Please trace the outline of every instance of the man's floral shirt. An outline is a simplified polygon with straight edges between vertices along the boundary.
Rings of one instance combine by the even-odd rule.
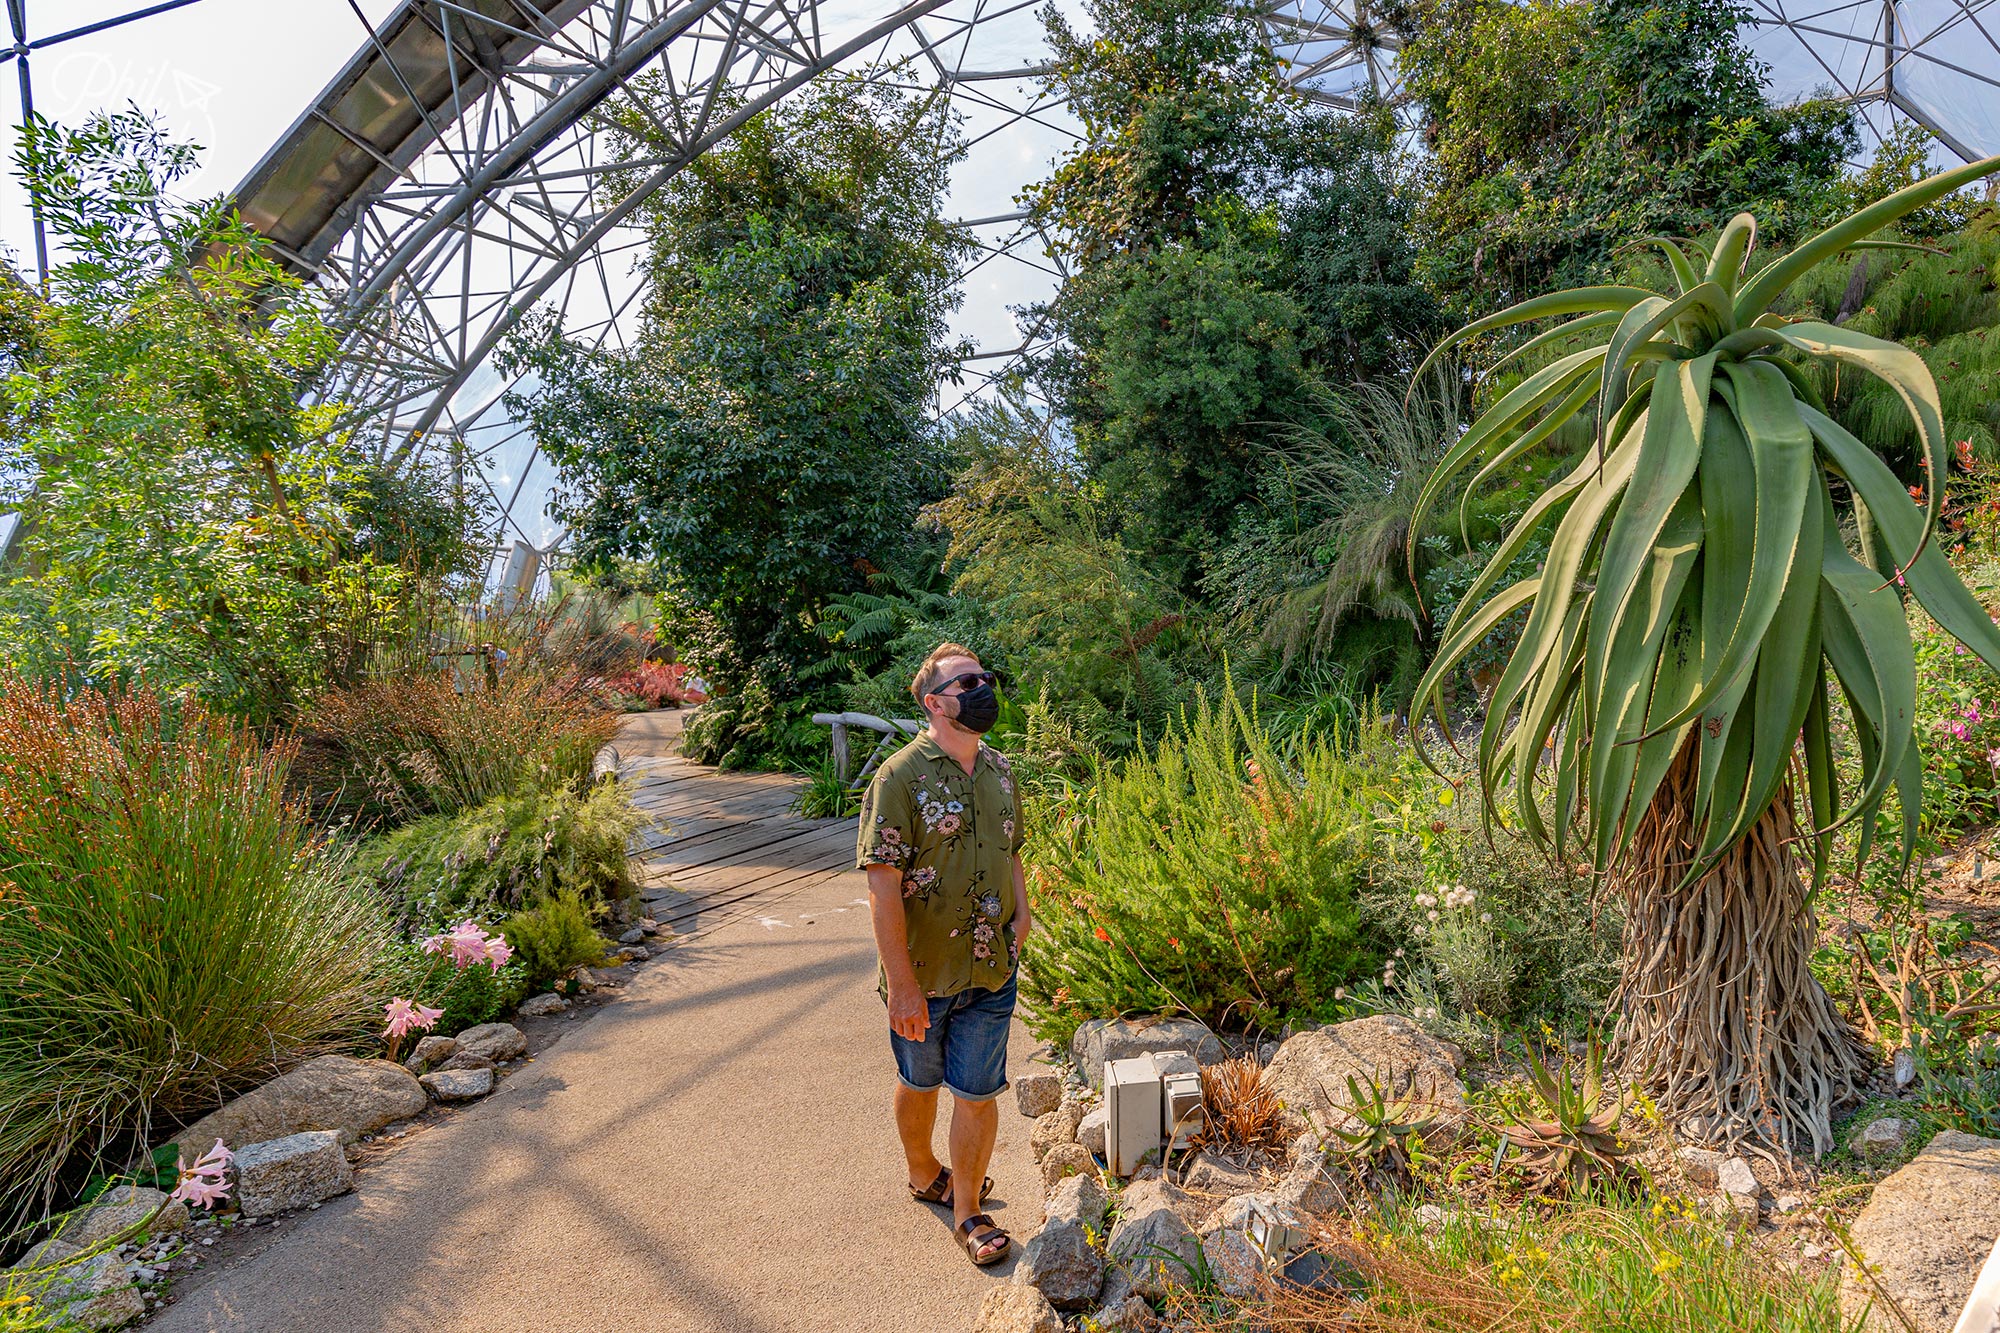
[[[857,852],[858,867],[889,866],[900,870],[911,960],[918,980],[930,997],[951,996],[971,986],[997,990],[1007,982],[1017,961],[1013,859],[1023,842],[1015,786],[1006,758],[982,742],[970,775],[924,732],[884,763],[875,775],[862,803]]]

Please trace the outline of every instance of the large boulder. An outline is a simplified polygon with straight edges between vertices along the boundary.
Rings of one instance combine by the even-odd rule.
[[[1222,1229],[1211,1233],[1202,1239],[1202,1252],[1209,1272],[1223,1295],[1239,1300],[1248,1298],[1258,1290],[1263,1271],[1263,1258],[1242,1232]]]
[[[1037,1118],[1030,1135],[1031,1152],[1037,1161],[1044,1159],[1057,1144],[1076,1143],[1078,1126],[1084,1114],[1081,1103],[1065,1100],[1054,1109]]]
[[[1057,1310],[1083,1310],[1096,1303],[1105,1273],[1104,1259],[1082,1225],[1059,1219],[1047,1222],[1040,1231],[1025,1244],[1014,1274],[1014,1282],[1036,1288]]]
[[[1096,1175],[1096,1162],[1090,1153],[1077,1143],[1061,1143],[1052,1148],[1041,1162],[1045,1192],[1053,1189],[1066,1178]]]
[[[390,1060],[321,1056],[239,1097],[184,1130],[175,1140],[191,1157],[206,1151],[218,1138],[233,1149],[313,1130],[335,1130],[346,1140],[377,1131],[392,1122],[422,1113],[430,1099],[414,1074]]]
[[[1225,1048],[1208,1028],[1192,1019],[1154,1018],[1091,1020],[1078,1027],[1071,1041],[1072,1060],[1094,1087],[1102,1087],[1105,1062],[1171,1051],[1189,1051],[1202,1065],[1218,1063],[1228,1057]]]
[[[1954,1131],[1940,1132],[1916,1158],[1880,1182],[1849,1233],[1880,1284],[1899,1303],[1921,1333],[1950,1333],[2000,1232],[2000,1139],[1982,1138]],[[1842,1282],[1842,1305],[1847,1319],[1854,1319],[1873,1297],[1873,1288],[1847,1271]],[[1864,1327],[1868,1333],[1904,1333],[1896,1318],[1876,1301]]]
[[[1129,1187],[1120,1199],[1121,1215],[1109,1238],[1106,1253],[1128,1276],[1132,1290],[1152,1301],[1164,1300],[1170,1287],[1189,1285],[1203,1258],[1201,1243],[1166,1191],[1155,1187],[1165,1182],[1146,1182]]]
[[[1018,1285],[1000,1285],[989,1290],[982,1301],[974,1327],[974,1333],[1063,1333],[1062,1318],[1044,1296],[1033,1287]]]
[[[494,1088],[494,1071],[490,1068],[449,1069],[423,1075],[419,1080],[432,1097],[442,1103],[469,1101],[488,1095]]]
[[[1444,1047],[1407,1019],[1394,1015],[1377,1015],[1298,1033],[1283,1043],[1266,1071],[1266,1082],[1286,1107],[1305,1116],[1316,1131],[1351,1127],[1349,1076],[1365,1094],[1372,1082],[1389,1100],[1409,1102],[1413,1118],[1434,1117],[1440,1130],[1453,1131],[1464,1122],[1465,1090]]]
[[[155,1238],[179,1232],[187,1228],[189,1217],[187,1205],[156,1189],[127,1184],[109,1189],[95,1199],[90,1207],[67,1220],[55,1235],[58,1240],[81,1249],[91,1246],[150,1218],[146,1233]]]
[[[14,1266],[19,1287],[53,1322],[49,1325],[92,1330],[118,1328],[146,1314],[145,1303],[115,1252],[107,1250],[78,1260],[79,1247],[57,1240],[45,1242]],[[37,1322],[22,1327],[44,1327]]]
[[[244,1217],[268,1216],[312,1205],[347,1192],[353,1188],[353,1172],[336,1131],[311,1131],[268,1142],[249,1145],[236,1153],[234,1163],[237,1179],[236,1200]]]
[[[1259,1182],[1256,1174],[1241,1164],[1207,1151],[1197,1153],[1184,1171],[1180,1185],[1187,1191],[1210,1199],[1225,1198],[1255,1190]]]
[[[1057,1109],[1063,1099],[1063,1080],[1059,1073],[1038,1071],[1021,1075],[1013,1081],[1017,1107],[1021,1114],[1031,1119],[1036,1119]]]

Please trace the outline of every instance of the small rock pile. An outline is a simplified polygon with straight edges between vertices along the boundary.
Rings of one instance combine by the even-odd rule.
[[[1085,1315],[1082,1326],[1110,1333],[1131,1333],[1159,1326],[1156,1306],[1205,1267],[1226,1297],[1248,1299],[1268,1280],[1310,1282],[1317,1274],[1316,1255],[1266,1257],[1252,1237],[1258,1227],[1276,1226],[1311,1238],[1322,1219],[1347,1208],[1343,1187],[1326,1165],[1324,1127],[1343,1117],[1318,1091],[1320,1083],[1343,1090],[1348,1072],[1447,1107],[1464,1108],[1464,1092],[1445,1049],[1403,1019],[1375,1017],[1292,1034],[1270,1054],[1268,1076],[1285,1086],[1294,1136],[1287,1156],[1234,1158],[1201,1150],[1169,1177],[1159,1166],[1143,1166],[1121,1189],[1103,1168],[1107,1113],[1096,1097],[1105,1061],[1150,1055],[1167,1066],[1217,1062],[1227,1054],[1206,1028],[1177,1021],[1085,1023],[1072,1046],[1072,1074],[1035,1073],[1015,1081],[1017,1108],[1034,1122],[1030,1140],[1047,1188],[1044,1224],[1024,1245],[1011,1284],[989,1290],[978,1313],[973,1333],[1060,1333],[1065,1315]]]

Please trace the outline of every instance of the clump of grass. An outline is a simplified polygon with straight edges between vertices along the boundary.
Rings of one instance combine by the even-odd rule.
[[[148,692],[58,696],[13,676],[0,676],[0,1223],[30,1216],[106,1158],[144,1142],[153,1123],[207,1110],[227,1095],[301,1059],[341,1047],[380,1021],[370,983],[394,937],[386,919],[319,848],[309,823],[283,793],[290,747],[266,748],[241,725]]]
[[[1276,1328],[1312,1333],[1464,1333],[1503,1329],[1510,1333],[1568,1333],[1612,1329],[1631,1333],[1843,1333],[1836,1269],[1798,1272],[1728,1225],[1683,1201],[1609,1196],[1599,1200],[1556,1205],[1536,1200],[1510,1213],[1450,1216],[1443,1224],[1421,1225],[1412,1211],[1392,1206],[1327,1243],[1325,1255],[1341,1283],[1334,1289],[1273,1288],[1255,1302],[1227,1311],[1173,1310],[1189,1333],[1235,1333]]]
[[[851,790],[849,782],[842,776],[833,760],[829,758],[806,771],[806,780],[791,808],[802,817],[813,819],[843,817],[854,812],[858,805],[858,800]]]

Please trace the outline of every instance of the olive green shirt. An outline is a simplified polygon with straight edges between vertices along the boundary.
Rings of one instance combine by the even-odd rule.
[[[861,805],[857,855],[858,867],[889,866],[900,870],[910,959],[919,984],[928,997],[947,997],[971,987],[999,990],[1011,976],[1019,955],[1013,924],[1017,911],[1012,861],[1023,842],[1014,782],[1006,759],[982,741],[970,775],[925,732],[888,759],[876,773]]]

